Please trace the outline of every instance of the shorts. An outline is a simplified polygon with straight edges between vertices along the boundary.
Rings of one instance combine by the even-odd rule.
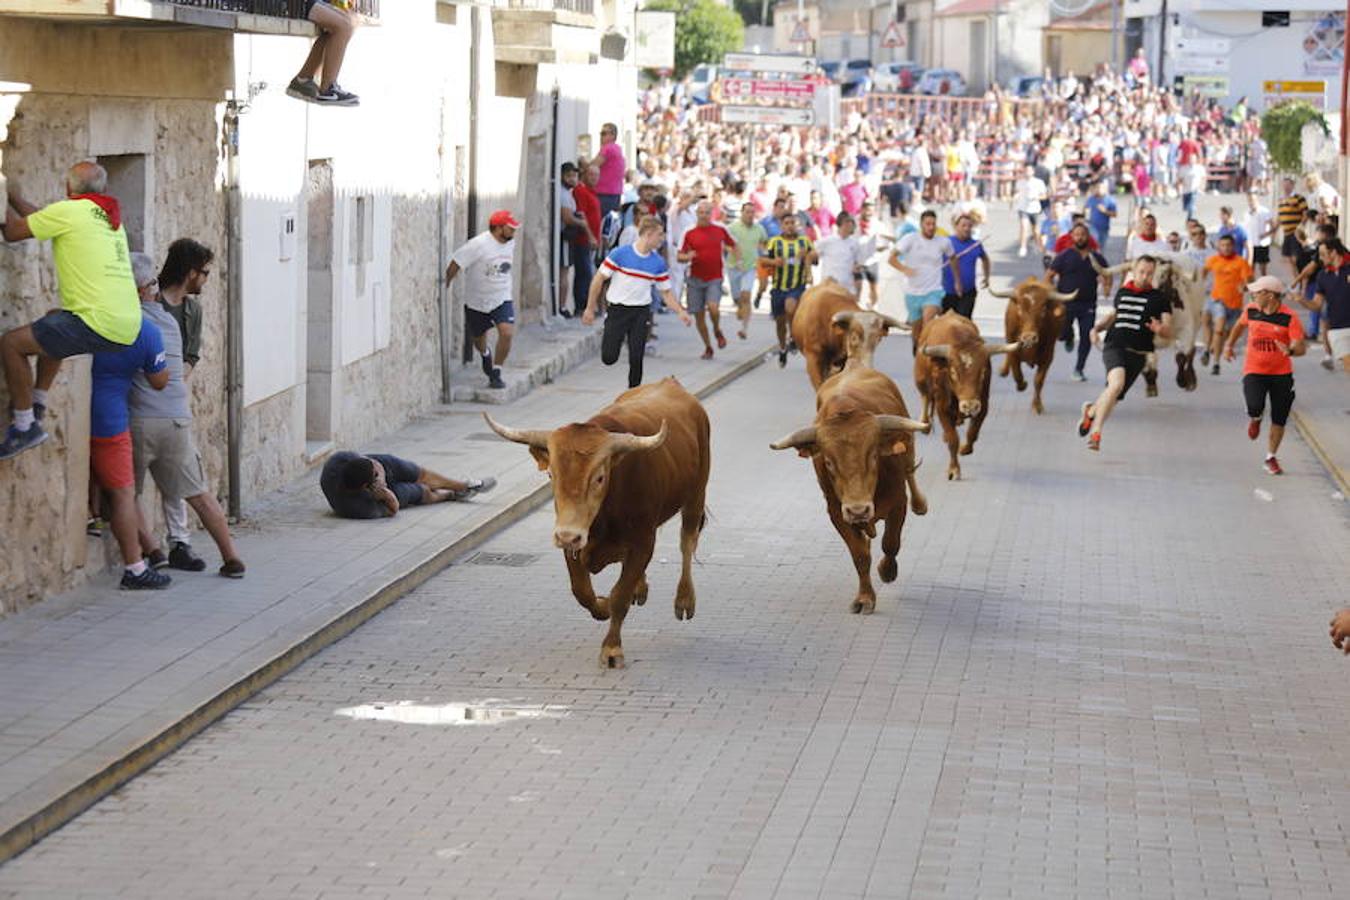
[[[909,321],[917,321],[923,318],[923,308],[929,306],[941,308],[943,301],[944,291],[939,290],[921,294],[905,293],[905,302],[908,313]]]
[[[1253,260],[1254,264],[1268,264],[1270,261],[1270,246],[1257,246],[1253,247]]]
[[[1018,215],[1020,219],[1025,219],[1029,224],[1033,230],[1037,227],[1040,213],[1036,212],[1019,211]]]
[[[105,490],[114,490],[133,487],[134,483],[132,443],[129,430],[111,437],[90,437],[90,463],[92,472],[98,485]]]
[[[728,278],[731,296],[734,302],[743,293],[751,293],[756,281],[756,272],[752,269],[746,269],[728,268]]]
[[[1225,327],[1232,327],[1241,316],[1242,308],[1231,308],[1212,297],[1206,300],[1205,309],[1205,316],[1211,320],[1218,319],[1221,315],[1224,319]]]
[[[777,318],[786,315],[786,304],[789,299],[798,300],[804,294],[805,286],[787,290],[772,289],[770,296],[772,317]]]
[[[1302,250],[1302,246],[1296,234],[1292,232],[1284,235],[1282,245],[1282,255],[1290,258],[1297,257]]]
[[[715,309],[719,306],[721,297],[722,280],[706,280],[690,277],[686,281],[686,307],[691,314],[696,314],[703,311],[710,305]]]
[[[1270,400],[1272,426],[1285,427],[1295,396],[1293,374],[1264,374],[1250,373],[1243,376],[1242,383],[1243,393],[1249,417],[1257,420],[1263,416],[1267,395]]]
[[[1102,358],[1105,369],[1109,373],[1112,369],[1121,368],[1125,370],[1125,382],[1117,399],[1123,399],[1146,366],[1148,354],[1137,352],[1116,346],[1106,346],[1102,351]]]
[[[977,297],[977,289],[972,289],[958,295],[949,293],[944,294],[941,303],[943,311],[954,310],[960,315],[968,318],[972,316],[974,307]]]
[[[320,480],[321,488],[334,513],[340,517],[355,519],[376,519],[388,516],[388,510],[366,490],[350,491],[341,487],[341,469],[357,455],[345,450],[329,458],[323,469]],[[397,499],[400,509],[423,504],[423,486],[417,482],[422,470],[416,463],[393,455],[372,453],[365,455],[379,463],[384,470],[387,486]]]
[[[136,493],[143,492],[145,475],[148,470],[160,492],[166,499],[175,500],[184,499],[206,493],[208,489],[200,456],[193,436],[191,419],[179,418],[133,418],[131,430]]]
[[[1338,359],[1350,356],[1350,328],[1328,329],[1327,336],[1333,357]]]
[[[35,339],[44,354],[54,359],[63,359],[73,356],[101,352],[117,352],[126,350],[129,344],[120,344],[110,340],[97,333],[75,314],[65,310],[55,310],[35,321],[30,326]]]
[[[470,336],[476,338],[487,333],[491,329],[500,324],[513,324],[515,319],[513,301],[506,301],[489,312],[484,312],[466,307],[465,312],[465,320]]]
[[[756,276],[760,279],[771,279],[776,270],[769,265],[769,261],[766,257],[758,260],[756,267]]]
[[[879,264],[864,265],[860,270],[861,274],[861,278],[869,284],[876,284],[879,279]]]
[[[559,267],[565,269],[573,266],[574,249],[572,243],[568,240],[564,239],[560,241],[559,258]]]

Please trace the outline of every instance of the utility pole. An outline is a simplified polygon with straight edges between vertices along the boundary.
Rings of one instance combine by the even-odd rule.
[[[1166,88],[1167,83],[1165,79],[1164,67],[1167,51],[1168,13],[1168,0],[1162,0],[1160,23],[1160,32],[1158,58],[1155,80],[1155,85]]]
[[[1119,40],[1121,4],[1124,0],[1111,0],[1111,46],[1110,51],[1111,67],[1113,72],[1119,73],[1121,67],[1119,56],[1120,44]]]
[[[1001,5],[1000,0],[995,0],[993,8],[993,15],[991,24],[992,30],[992,75],[991,80],[994,85],[1000,84],[999,73],[999,29],[1001,14]]]

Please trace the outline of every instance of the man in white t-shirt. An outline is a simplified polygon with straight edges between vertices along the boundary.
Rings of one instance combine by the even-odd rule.
[[[947,237],[937,234],[937,217],[934,211],[926,210],[921,214],[919,231],[905,234],[896,243],[889,260],[890,264],[908,278],[905,300],[914,348],[918,345],[923,325],[935,317],[940,311],[944,294],[941,274],[947,257],[952,254],[951,244]]]
[[[1044,256],[1046,249],[1038,231],[1039,218],[1043,211],[1043,203],[1048,197],[1048,188],[1045,182],[1036,175],[1034,166],[1027,164],[1024,169],[1024,177],[1018,182],[1014,203],[1019,219],[1019,257],[1026,257],[1028,238],[1037,245],[1039,253]]]
[[[1129,235],[1127,240],[1126,259],[1133,260],[1146,255],[1159,260],[1171,260],[1172,253],[1165,240],[1158,232],[1156,217],[1150,213],[1145,213],[1140,220],[1139,229]]]
[[[866,259],[863,246],[855,233],[856,223],[851,214],[842,211],[836,221],[836,233],[821,238],[815,245],[822,280],[830,279],[842,287],[856,298],[861,269]]]
[[[1258,192],[1253,190],[1248,192],[1248,209],[1243,221],[1243,226],[1248,238],[1247,246],[1251,249],[1249,260],[1260,276],[1265,276],[1267,272],[1273,235],[1278,228],[1278,223],[1274,214],[1269,208],[1261,204]]]
[[[512,299],[512,276],[515,232],[521,226],[510,211],[502,209],[492,213],[489,220],[489,230],[469,240],[455,251],[446,272],[446,282],[449,286],[461,271],[465,273],[464,301],[466,327],[481,357],[482,367],[491,388],[500,389],[505,387],[498,364],[505,362],[510,350],[514,329],[514,305]],[[486,333],[495,328],[497,332],[495,352],[487,346]]]
[[[1305,184],[1309,193],[1310,205],[1325,215],[1340,215],[1340,195],[1334,187],[1323,180],[1320,174],[1314,172],[1306,175]]]

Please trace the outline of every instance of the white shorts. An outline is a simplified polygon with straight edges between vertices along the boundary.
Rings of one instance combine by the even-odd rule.
[[[730,294],[734,302],[743,293],[750,293],[756,285],[756,272],[753,268],[744,270],[735,268],[728,268],[728,278],[730,285]]]
[[[1339,329],[1332,329],[1327,332],[1328,339],[1333,357],[1338,359],[1350,356],[1350,328],[1343,328]]]

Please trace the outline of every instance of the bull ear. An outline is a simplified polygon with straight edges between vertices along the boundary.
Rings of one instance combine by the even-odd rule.
[[[770,448],[775,450],[796,449],[799,455],[805,458],[810,456],[817,452],[818,447],[817,440],[817,434],[815,426],[806,426],[770,444]]]
[[[896,440],[883,440],[880,449],[880,454],[884,456],[899,455],[903,454],[907,451],[908,447],[907,443],[902,439]]]
[[[550,457],[547,447],[538,447],[531,445],[529,449],[530,454],[535,460],[540,471],[548,471],[550,467]]]

